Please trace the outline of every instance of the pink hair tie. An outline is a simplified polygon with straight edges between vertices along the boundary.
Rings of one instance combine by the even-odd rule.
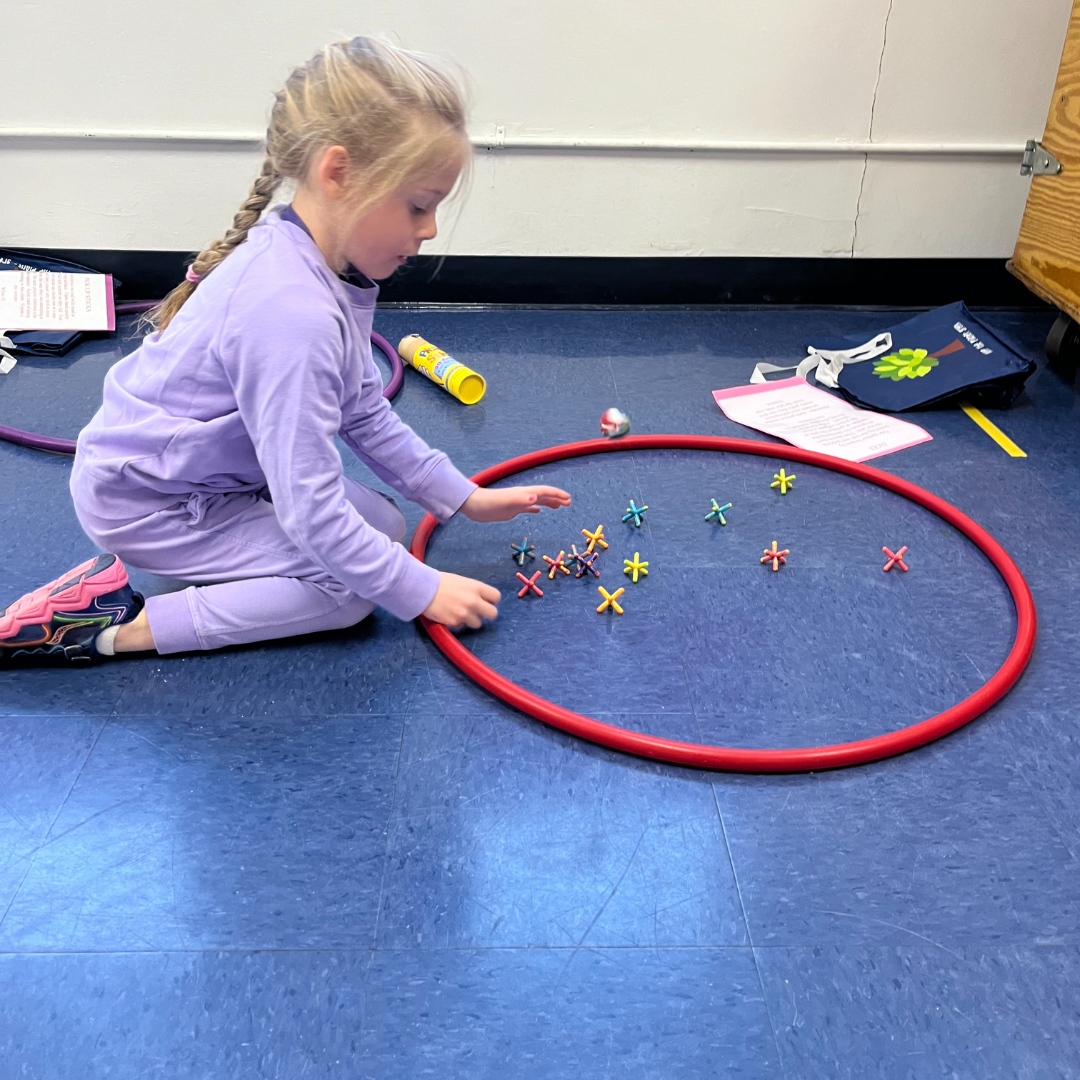
[[[193,265],[188,265],[185,275],[185,280],[193,284],[198,284],[202,279],[202,275],[199,275],[194,272]]]

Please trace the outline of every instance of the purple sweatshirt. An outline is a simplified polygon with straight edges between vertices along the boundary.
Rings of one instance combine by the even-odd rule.
[[[334,439],[337,434],[376,475],[443,521],[457,511],[476,486],[455,468],[444,453],[432,449],[397,416],[382,395],[382,379],[371,355],[370,339],[378,285],[357,286],[337,278],[298,219],[286,220],[275,210],[201,283],[164,332],[148,336],[136,351],[114,365],[105,377],[103,405],[79,435],[72,484],[77,496],[92,499],[94,487],[161,507],[193,492],[253,491],[268,487],[281,528],[294,543],[339,582],[402,619],[412,619],[428,606],[438,589],[439,571],[422,563],[364,520],[344,494],[342,463]]]

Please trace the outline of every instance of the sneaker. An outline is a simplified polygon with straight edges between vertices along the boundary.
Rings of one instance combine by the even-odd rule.
[[[88,663],[99,657],[93,641],[104,628],[133,620],[143,608],[143,597],[131,589],[126,570],[119,558],[112,554],[103,554],[82,564],[60,578],[24,596],[0,613],[0,666],[35,662]]]

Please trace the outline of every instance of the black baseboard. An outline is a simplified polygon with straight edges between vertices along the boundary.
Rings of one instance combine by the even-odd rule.
[[[1005,259],[878,259],[718,257],[581,257],[421,256],[381,284],[380,302],[388,304],[569,305],[752,305],[932,307],[962,299],[972,307],[1048,308],[1005,269]],[[121,280],[120,300],[157,299],[179,282],[194,253],[149,251],[32,249],[111,273]]]

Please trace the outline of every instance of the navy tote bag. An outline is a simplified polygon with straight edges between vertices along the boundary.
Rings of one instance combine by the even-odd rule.
[[[817,358],[816,380],[837,389],[850,403],[887,413],[948,406],[963,401],[978,407],[1007,408],[1013,403],[1036,366],[970,312],[961,301],[919,315],[889,327],[867,342],[863,334],[839,338],[816,338],[808,342],[809,362]]]

